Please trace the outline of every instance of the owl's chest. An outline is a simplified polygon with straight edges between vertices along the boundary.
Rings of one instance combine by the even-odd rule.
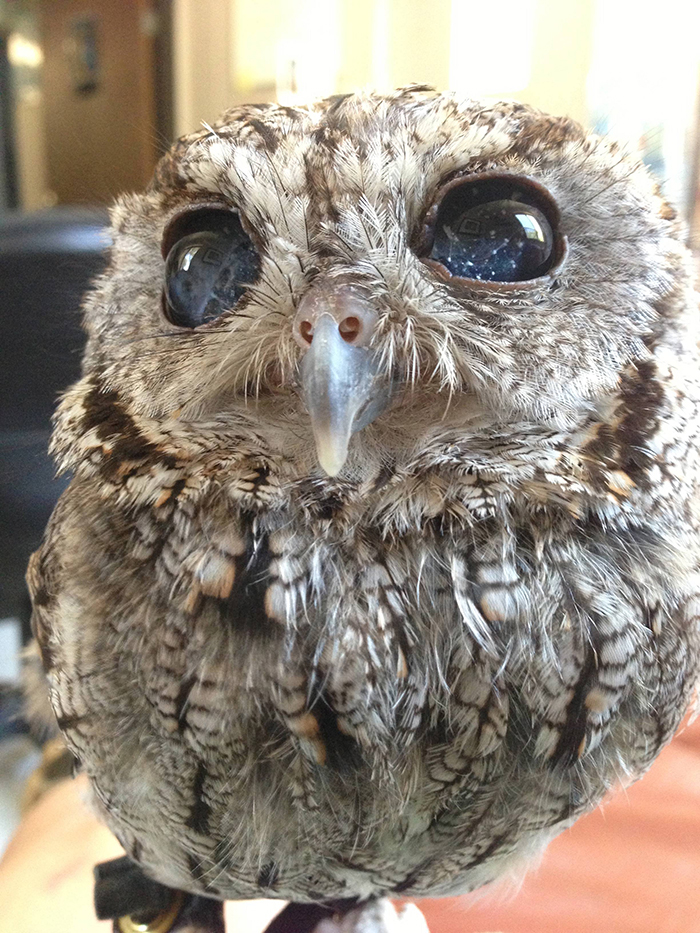
[[[456,638],[473,650],[504,656],[516,650],[549,653],[573,631],[585,638],[591,626],[606,627],[600,620],[641,611],[642,594],[652,604],[662,599],[668,587],[668,571],[655,570],[655,548],[564,517],[530,519],[494,511],[467,525],[457,525],[447,514],[436,515],[399,535],[380,523],[324,515],[314,519],[286,510],[216,514],[214,509],[197,514],[175,513],[166,536],[148,531],[159,547],[142,549],[153,560],[142,562],[135,571],[152,579],[147,613],[157,627],[165,623],[185,632],[191,649],[211,653],[211,645],[232,645],[239,663],[266,666],[278,657],[303,657],[305,666],[328,655],[364,654],[376,665],[391,643],[396,667],[402,671],[410,655],[439,651],[444,656]]]
[[[441,707],[449,707],[458,693],[498,696],[508,689],[507,680],[542,697],[547,690],[562,710],[591,662],[590,645],[601,647],[613,637],[621,662],[632,664],[647,636],[634,561],[589,529],[574,531],[571,526],[538,528],[492,515],[458,532],[443,517],[405,535],[387,535],[379,524],[334,522],[330,517],[306,523],[289,513],[241,513],[232,520],[180,519],[155,562],[155,581],[145,605],[136,658],[152,702],[167,715],[170,730],[195,725],[200,710],[210,726],[243,717],[262,723],[267,714],[314,748],[323,717],[317,711],[330,709],[342,733],[381,750],[389,740],[400,747]]]
[[[302,633],[316,642],[342,638],[345,631],[361,631],[366,642],[379,642],[394,632],[418,640],[454,625],[473,630],[479,640],[489,641],[503,627],[536,610],[529,594],[539,575],[549,567],[552,558],[535,554],[538,545],[531,536],[494,517],[455,534],[439,519],[402,535],[386,534],[380,523],[334,525],[332,521],[303,522],[293,515],[253,516],[243,513],[236,520],[181,529],[189,534],[173,535],[155,563],[160,595],[167,591],[169,615],[190,617],[195,622],[209,620],[235,642],[242,638],[251,649],[258,638],[266,643],[298,641]]]
[[[457,531],[444,515],[405,535],[388,534],[377,523],[340,523],[327,516],[308,524],[285,512],[186,512],[172,511],[166,536],[143,519],[133,524],[131,556],[118,562],[97,557],[99,539],[92,540],[92,558],[76,557],[75,593],[92,592],[91,611],[77,627],[64,622],[56,696],[73,747],[94,776],[95,787],[118,828],[153,821],[144,810],[142,784],[156,789],[147,799],[165,801],[157,820],[171,822],[174,836],[223,842],[240,836],[240,813],[269,807],[274,838],[260,842],[257,827],[234,860],[237,873],[252,851],[258,865],[262,843],[284,860],[288,840],[276,830],[300,818],[310,834],[345,813],[366,829],[366,865],[375,865],[388,845],[414,858],[406,834],[422,835],[415,859],[424,860],[445,841],[427,832],[452,799],[467,842],[491,799],[487,789],[508,784],[510,805],[529,810],[543,779],[581,759],[591,761],[591,773],[605,772],[609,735],[617,735],[632,770],[646,765],[645,751],[671,731],[676,719],[657,725],[667,686],[659,680],[653,628],[669,624],[672,595],[667,566],[655,572],[640,544],[574,525],[516,522],[492,515]],[[571,814],[567,777],[559,796],[536,821],[543,825]],[[320,860],[326,873],[336,849],[319,837]],[[493,810],[493,834],[506,838],[507,815]],[[88,666],[100,683],[84,676]],[[386,827],[375,840],[373,826]]]

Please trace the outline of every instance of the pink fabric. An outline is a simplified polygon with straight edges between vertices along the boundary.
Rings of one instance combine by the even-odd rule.
[[[586,816],[551,844],[539,868],[531,872],[516,897],[491,894],[475,903],[472,897],[418,901],[433,933],[627,933],[700,933],[700,720],[680,732],[641,781],[609,798],[603,809]]]

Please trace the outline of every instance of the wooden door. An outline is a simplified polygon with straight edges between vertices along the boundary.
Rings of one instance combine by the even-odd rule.
[[[156,125],[155,86],[156,64],[154,58],[158,25],[156,6],[148,0],[43,0],[40,7],[44,62],[44,84],[49,184],[61,203],[102,203],[111,201],[120,192],[140,189],[147,183],[159,153]]]

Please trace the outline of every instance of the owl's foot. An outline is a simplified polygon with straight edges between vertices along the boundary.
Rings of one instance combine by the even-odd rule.
[[[314,928],[313,933],[429,933],[426,921],[419,909],[413,904],[404,905],[398,912],[388,899],[382,898],[356,906],[340,918],[324,918]]]
[[[139,866],[125,856],[95,866],[95,909],[98,919],[114,919],[113,933],[135,933],[140,930],[155,933],[224,933],[223,903],[171,889],[147,877]],[[427,924],[419,909],[414,904],[406,904],[398,912],[387,898],[381,898],[358,904],[351,899],[317,904],[290,903],[272,921],[264,933],[429,933]]]
[[[94,870],[95,879],[94,900],[96,917],[101,920],[113,920],[112,933],[220,933],[225,933],[223,903],[169,888],[147,877],[139,866],[125,856],[120,858],[98,864]]]

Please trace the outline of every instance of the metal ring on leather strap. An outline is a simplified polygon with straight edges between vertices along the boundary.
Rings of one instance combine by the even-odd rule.
[[[174,891],[171,905],[149,920],[141,922],[133,917],[127,915],[116,920],[119,933],[169,933],[179,914],[185,899],[184,893],[180,891]]]

